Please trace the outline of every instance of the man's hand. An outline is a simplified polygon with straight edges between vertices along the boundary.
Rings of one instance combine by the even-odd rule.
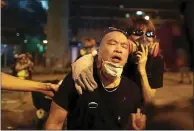
[[[86,55],[82,57],[72,64],[72,72],[73,80],[75,81],[75,85],[76,89],[80,95],[81,93],[82,95],[82,89],[88,90],[91,91],[95,91],[93,90],[97,88],[97,83],[95,81],[93,77],[93,65],[94,59],[92,54],[88,54],[90,55]]]
[[[132,113],[132,125],[133,129],[137,130],[141,130],[145,129],[146,125],[146,116],[145,115],[141,113],[140,109],[138,107],[137,112],[138,113]]]
[[[145,73],[146,71],[146,67],[148,52],[148,46],[146,45],[144,49],[144,47],[141,43],[140,45],[142,52],[140,51],[138,51],[136,55],[137,59],[138,69],[139,73]]]

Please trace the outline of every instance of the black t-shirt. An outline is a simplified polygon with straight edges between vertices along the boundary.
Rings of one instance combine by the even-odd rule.
[[[164,63],[163,58],[159,55],[155,57],[153,57],[149,56],[146,65],[146,71],[149,83],[152,89],[155,89],[163,87],[163,79],[164,67]],[[140,79],[140,76],[137,69],[137,63],[136,65],[133,58],[135,57],[132,55],[128,57],[128,59],[127,64],[125,66],[123,71],[123,75],[134,81],[139,87],[143,87],[141,85]]]
[[[72,74],[67,75],[60,87],[58,92],[54,95],[54,102],[64,109],[68,111],[67,124],[67,129],[128,129],[128,119],[131,113],[135,113],[137,109],[141,104],[141,97],[140,88],[133,82],[126,77],[122,77],[121,81],[119,86],[114,88],[108,91],[114,91],[112,92],[107,92],[102,85],[98,77],[96,66],[94,64],[94,78],[98,84],[98,88],[93,92],[85,92],[84,91],[82,95],[78,95],[74,85],[74,82],[72,78]]]

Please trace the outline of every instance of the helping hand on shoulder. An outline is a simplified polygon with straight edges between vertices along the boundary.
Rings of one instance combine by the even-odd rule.
[[[89,90],[89,91],[93,91],[97,88],[97,84],[94,79],[93,76],[93,65],[94,59],[92,54],[87,54],[89,55],[85,55],[76,61],[72,64],[72,72],[73,80],[75,81],[75,85],[76,89],[80,95],[81,93],[82,95],[82,89]]]

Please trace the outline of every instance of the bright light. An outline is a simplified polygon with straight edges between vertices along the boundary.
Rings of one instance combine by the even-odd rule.
[[[47,40],[43,40],[43,43],[46,44],[49,42]]]
[[[121,10],[122,9],[125,7],[122,5],[119,6]]]
[[[130,16],[130,14],[128,13],[124,16],[127,18],[131,17]]]
[[[27,40],[24,40],[24,43],[27,43]]]
[[[3,47],[6,48],[7,46],[8,45],[4,44]]]
[[[149,20],[149,16],[147,16],[143,17],[147,20]]]
[[[48,10],[48,1],[46,0],[42,0],[40,1],[42,5],[42,6],[44,9]]]
[[[137,11],[136,14],[137,15],[143,15],[145,13],[141,11]]]
[[[16,36],[19,36],[20,34],[21,33],[16,33]]]

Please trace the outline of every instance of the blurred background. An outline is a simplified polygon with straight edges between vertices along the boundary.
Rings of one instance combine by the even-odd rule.
[[[184,48],[188,51],[188,44],[185,42],[177,41],[183,32],[181,31],[183,23],[182,21],[183,17],[180,13],[180,5],[178,1],[174,0],[134,0],[110,0],[62,0],[58,1],[46,0],[5,0],[6,6],[1,9],[2,18],[1,25],[1,39],[2,37],[1,46],[1,67],[4,68],[10,67],[14,62],[14,54],[28,52],[32,55],[35,67],[39,66],[50,67],[48,66],[67,67],[76,59],[79,54],[79,50],[82,45],[81,41],[86,37],[90,37],[96,40],[97,45],[101,37],[103,30],[108,27],[117,24],[121,21],[126,21],[133,16],[141,16],[146,18],[144,19],[151,19],[155,25],[157,30],[157,36],[160,40],[160,44],[167,68],[172,71],[176,71],[176,65],[174,64],[175,52],[176,48]]]
[[[141,16],[148,20],[152,20],[156,27],[156,34],[158,39],[160,39],[160,46],[165,62],[164,86],[166,90],[161,90],[158,96],[160,104],[178,99],[184,99],[192,97],[193,93],[192,85],[178,85],[179,77],[179,69],[176,63],[177,49],[184,49],[190,58],[191,53],[189,50],[189,45],[183,29],[183,21],[184,17],[179,10],[185,7],[181,5],[179,0],[4,0],[5,4],[1,10],[1,67],[2,71],[10,74],[14,74],[14,70],[13,68],[17,62],[17,58],[16,55],[27,53],[31,55],[30,59],[34,63],[31,72],[32,76],[31,79],[36,81],[59,80],[64,78],[65,74],[71,70],[71,63],[76,60],[79,56],[84,54],[86,52],[80,51],[84,46],[97,48],[103,32],[106,27],[117,25],[122,21],[128,21],[130,17],[137,16]],[[37,129],[36,112],[32,102],[33,97],[28,93],[23,94],[22,96],[25,102],[20,101],[21,95],[17,92],[2,91],[2,129]],[[84,41],[94,41],[89,44]],[[32,114],[30,119],[28,114]],[[164,95],[166,96],[164,100]]]

